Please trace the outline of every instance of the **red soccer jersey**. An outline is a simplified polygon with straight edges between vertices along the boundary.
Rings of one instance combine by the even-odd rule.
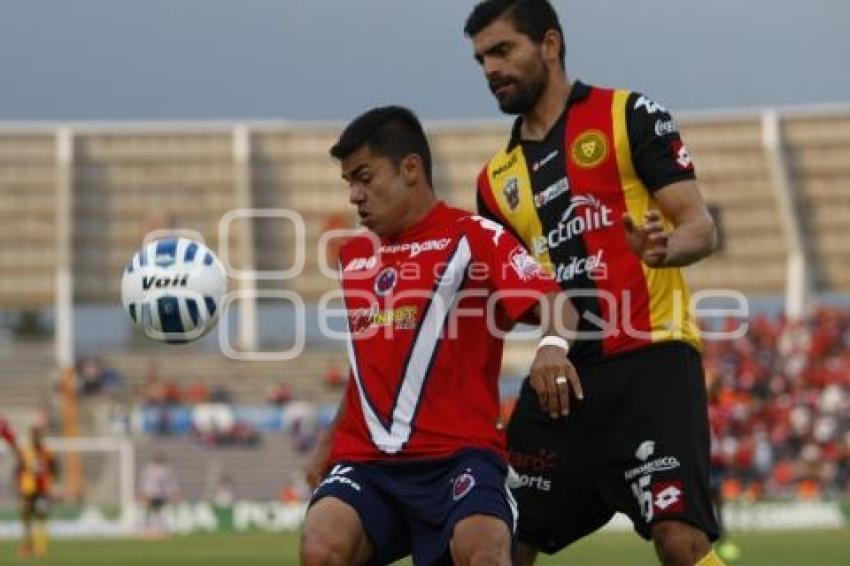
[[[498,377],[500,373],[503,339],[492,330],[494,319],[502,322],[497,328],[516,321],[537,302],[540,294],[560,290],[521,244],[500,225],[440,203],[421,221],[396,238],[380,242],[380,251],[367,237],[353,239],[341,250],[342,284],[349,324],[348,346],[351,374],[346,394],[344,415],[335,433],[331,461],[385,460],[391,457],[412,458],[443,458],[465,448],[484,448],[505,456],[504,434],[496,427],[499,416]]]

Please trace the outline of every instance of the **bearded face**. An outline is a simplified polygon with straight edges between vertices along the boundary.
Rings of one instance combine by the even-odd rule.
[[[520,62],[516,66],[516,71],[495,72],[487,77],[490,90],[497,99],[501,111],[507,114],[522,114],[532,109],[537,103],[548,84],[549,77],[543,60],[539,53],[534,53],[532,57]]]

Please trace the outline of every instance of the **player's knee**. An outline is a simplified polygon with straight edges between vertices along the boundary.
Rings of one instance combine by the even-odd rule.
[[[300,551],[300,564],[307,566],[345,566],[347,557],[345,550],[341,545],[315,532],[311,533],[305,531],[301,538]]]
[[[655,547],[662,564],[667,566],[674,565],[692,565],[709,551],[711,547],[708,538],[703,532],[689,524],[679,521],[661,521],[652,526],[652,536]]]
[[[510,562],[510,535],[507,525],[501,520],[495,517],[485,516],[473,516],[460,521],[455,527],[451,545],[452,556],[456,564],[467,566],[508,566]]]
[[[355,510],[345,503],[331,498],[324,498],[310,508],[305,519],[300,545],[300,563],[309,566],[347,566],[364,562],[367,554],[370,552],[360,520]]]

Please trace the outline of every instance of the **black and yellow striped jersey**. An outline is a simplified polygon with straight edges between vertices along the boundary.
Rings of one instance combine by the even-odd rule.
[[[635,91],[600,89],[576,81],[562,115],[542,141],[520,140],[521,118],[516,121],[508,145],[489,161],[478,177],[478,213],[506,225],[519,238],[569,294],[581,317],[578,339],[570,355],[576,361],[591,361],[661,341],[680,340],[700,349],[700,341],[690,305],[690,292],[680,268],[650,269],[629,249],[621,219],[626,211],[639,223],[647,209],[656,208],[653,194],[670,184],[695,178],[694,167],[668,110]]]

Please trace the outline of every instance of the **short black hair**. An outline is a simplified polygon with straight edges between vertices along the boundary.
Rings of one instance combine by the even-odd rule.
[[[547,31],[554,30],[560,34],[560,57],[562,69],[565,67],[565,43],[563,31],[556,12],[548,0],[484,0],[475,6],[464,25],[464,33],[471,38],[498,19],[504,18],[512,22],[517,31],[528,37],[536,44],[541,43]]]
[[[427,180],[432,187],[432,165],[430,147],[422,126],[418,118],[410,109],[400,106],[381,106],[368,111],[354,119],[343,131],[338,141],[330,149],[330,155],[338,160],[342,160],[365,145],[375,154],[389,158],[395,166],[399,167],[403,158],[411,154],[418,154],[422,160]]]

